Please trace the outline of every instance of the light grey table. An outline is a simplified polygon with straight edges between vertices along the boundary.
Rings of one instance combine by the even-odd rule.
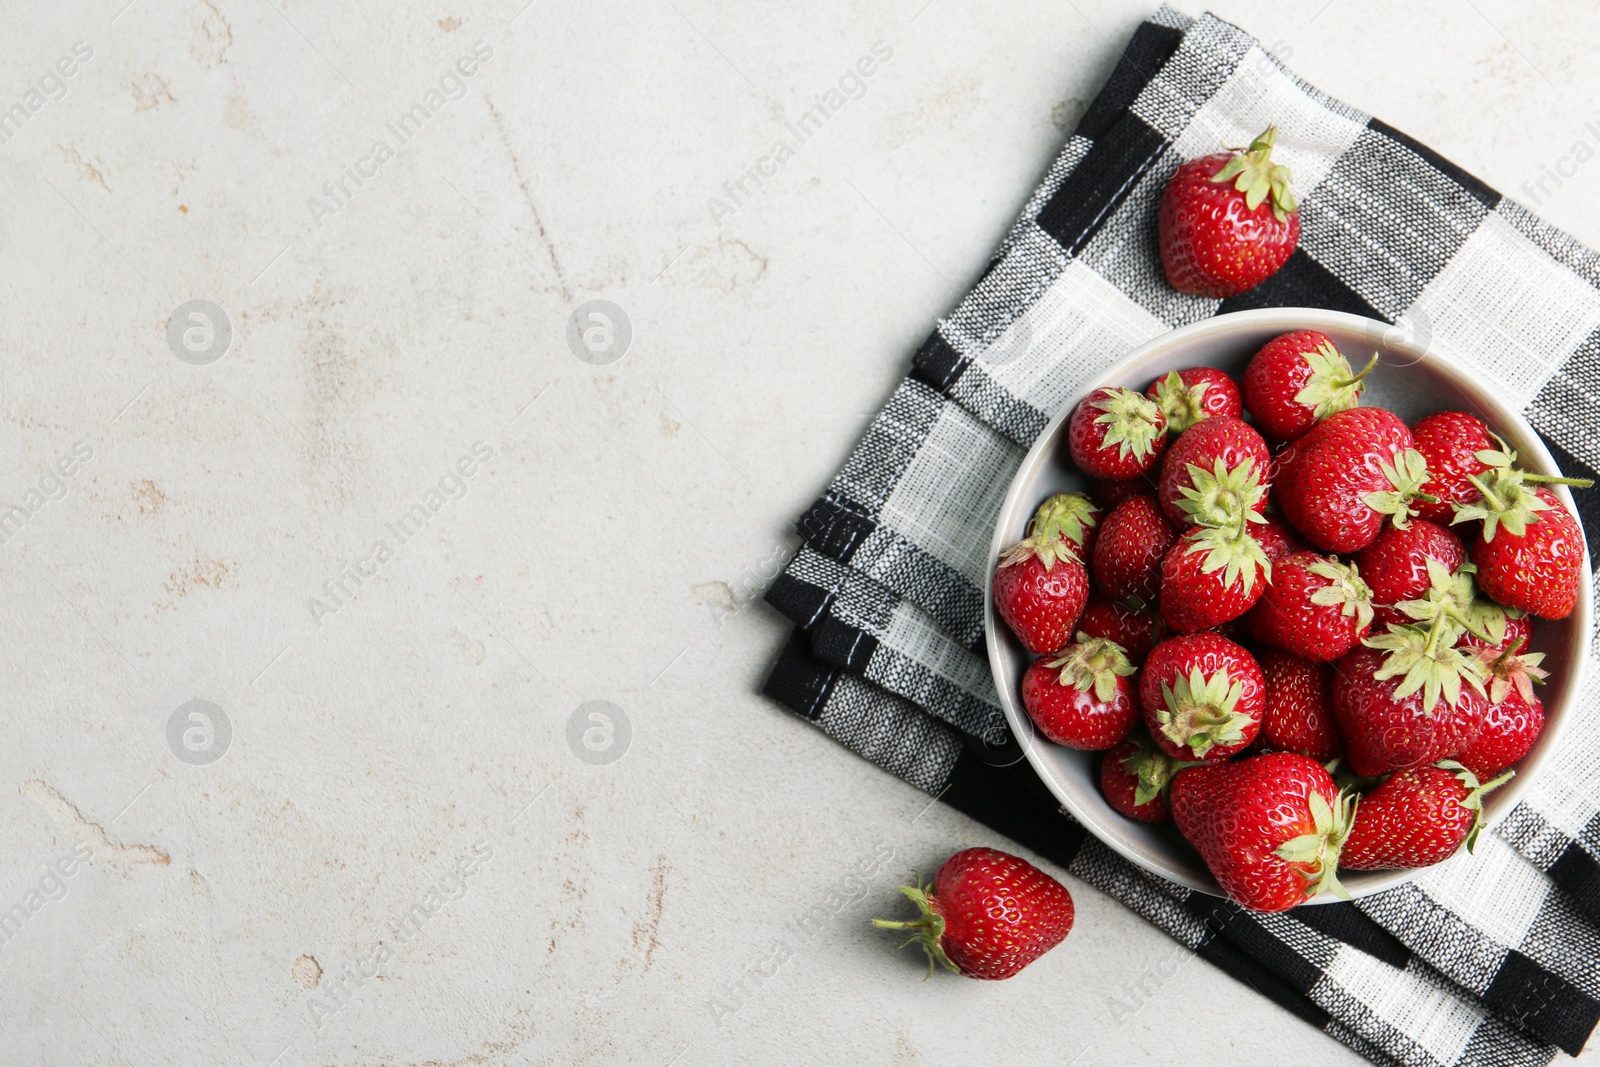
[[[0,524],[6,717],[0,764],[0,908],[20,906],[0,928],[0,1059],[9,1064],[977,1063],[1262,1063],[1286,1046],[1315,1063],[1357,1060],[1077,882],[1078,925],[1068,943],[1012,982],[991,985],[935,976],[866,925],[901,877],[993,835],[858,760],[755,694],[786,626],[756,600],[793,542],[786,525],[834,470],[938,316],[957,301],[1113,63],[1147,3],[808,3],[785,8],[692,1],[319,5],[300,0],[105,0],[93,4],[11,5],[0,60],[0,117],[0,498],[21,506]],[[1408,131],[1590,242],[1600,241],[1593,8],[1464,0],[1404,11],[1374,0],[1218,4],[1322,87]],[[801,142],[787,130],[862,57],[875,57],[843,106]],[[1199,1000],[1230,1033],[1187,1033],[1172,1021]]]

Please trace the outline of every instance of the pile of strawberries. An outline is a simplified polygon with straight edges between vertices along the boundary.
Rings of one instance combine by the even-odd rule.
[[[1023,540],[1003,553],[993,582],[998,613],[1036,658],[1021,681],[1022,701],[1040,733],[1062,746],[1103,752],[1100,780],[1108,804],[1131,819],[1174,822],[1232,898],[1261,912],[1288,909],[1325,890],[1342,894],[1336,871],[1426,866],[1444,860],[1478,832],[1483,794],[1507,779],[1543,727],[1541,653],[1531,652],[1535,618],[1563,619],[1574,607],[1585,555],[1580,528],[1547,483],[1583,484],[1522,471],[1515,455],[1476,415],[1446,410],[1409,425],[1387,410],[1359,405],[1377,356],[1358,374],[1325,334],[1303,330],[1275,338],[1254,355],[1240,383],[1213,367],[1173,371],[1143,391],[1103,387],[1082,399],[1066,430],[1072,463],[1092,481],[1090,493],[1057,494],[1039,505]]]

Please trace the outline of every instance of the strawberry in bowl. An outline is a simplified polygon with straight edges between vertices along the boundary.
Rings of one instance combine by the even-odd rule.
[[[1037,439],[1017,471],[997,522],[992,559],[1027,535],[1030,510],[1056,493],[1082,493],[1101,509],[1089,558],[1080,640],[1129,641],[1125,673],[1101,683],[1107,693],[1136,692],[1138,720],[1126,726],[1121,707],[1057,741],[1024,706],[1023,676],[1069,675],[1061,649],[1038,660],[991,599],[986,645],[1003,709],[1029,762],[1064,808],[1114,851],[1162,877],[1264,911],[1374,894],[1463,849],[1536,779],[1570,719],[1592,630],[1592,569],[1571,493],[1586,483],[1564,477],[1532,428],[1468,368],[1394,338],[1383,324],[1340,312],[1268,308],[1214,317],[1156,338],[1098,375]],[[1077,665],[1077,690],[1094,680]]]

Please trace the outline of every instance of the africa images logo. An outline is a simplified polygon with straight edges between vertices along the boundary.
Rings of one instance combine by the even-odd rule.
[[[471,480],[496,456],[491,445],[480,440],[449,469],[422,493],[420,501],[384,525],[389,537],[380,537],[372,543],[366,555],[344,566],[339,576],[323,583],[322,596],[308,597],[307,606],[316,629],[322,628],[324,619],[335,614],[355,598],[366,583],[378,577],[382,567],[394,558],[399,548],[418,535],[434,516],[449,503],[461,500],[468,494]]]
[[[471,56],[460,57],[438,80],[437,85],[426,90],[420,99],[383,126],[394,142],[383,136],[375,138],[367,153],[345,168],[334,178],[324,182],[322,188],[323,197],[308,197],[307,206],[313,222],[320,230],[324,218],[335,214],[350,203],[357,191],[378,176],[381,167],[395,158],[398,150],[423,131],[427,123],[451,101],[462,99],[468,92],[468,81],[494,54],[492,46],[481,40],[474,43]]]

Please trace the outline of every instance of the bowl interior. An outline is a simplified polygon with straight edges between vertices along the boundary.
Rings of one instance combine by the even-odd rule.
[[[1362,404],[1390,408],[1409,423],[1436,410],[1462,410],[1478,414],[1516,450],[1527,470],[1558,474],[1552,457],[1520,414],[1507,408],[1458,360],[1441,351],[1419,349],[1390,325],[1354,315],[1313,309],[1266,309],[1219,316],[1160,335],[1082,387],[1078,397],[1107,384],[1142,389],[1167,371],[1199,365],[1216,366],[1239,378],[1252,355],[1270,338],[1295,329],[1317,329],[1328,335],[1357,368],[1376,350],[1381,362],[1369,377]],[[1021,677],[1032,658],[994,613],[992,590],[986,591],[986,628],[989,659],[1005,714],[1033,767],[1068,811],[1109,847],[1146,869],[1193,889],[1220,895],[1221,890],[1196,853],[1170,824],[1150,825],[1130,821],[1109,807],[1098,789],[1098,754],[1069,750],[1036,734],[1018,696]],[[1491,822],[1508,811],[1550,753],[1576,699],[1591,630],[1592,582],[1586,561],[1577,607],[1565,621],[1538,620],[1533,648],[1543,653],[1550,678],[1539,690],[1547,715],[1545,731],[1516,767],[1517,777],[1485,799],[1486,816]],[[991,546],[991,560],[1022,536],[1035,506],[1051,493],[1086,490],[1087,481],[1067,459],[1065,421],[1070,409],[1058,414],[1025,457],[1002,507]],[[1341,879],[1354,896],[1368,895],[1407,880],[1414,872],[1341,872]],[[1556,491],[1572,506],[1565,486]]]

